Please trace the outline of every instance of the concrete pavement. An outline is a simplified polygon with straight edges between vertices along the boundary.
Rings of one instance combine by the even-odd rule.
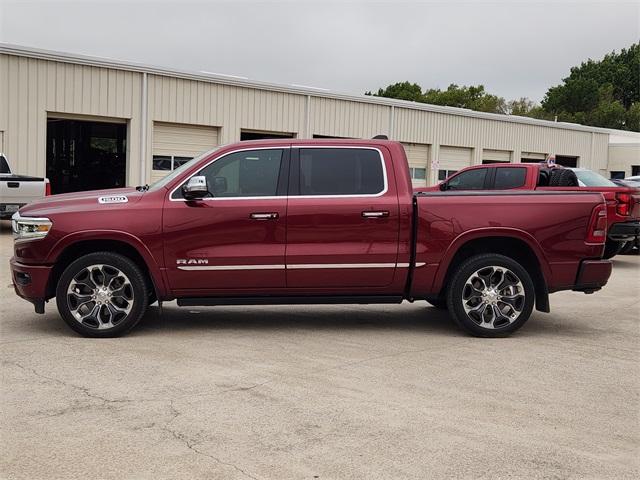
[[[640,257],[617,256],[610,285],[594,295],[566,292],[551,295],[552,314],[535,313],[521,331],[508,339],[475,339],[456,329],[445,313],[420,303],[397,306],[235,307],[181,309],[169,303],[161,317],[156,306],[125,338],[97,340],[78,337],[58,318],[54,302],[48,303],[45,315],[35,315],[32,306],[13,295],[7,264],[12,245],[6,221],[0,237],[0,328],[1,392],[0,415],[0,477],[10,479],[238,479],[611,478],[637,478],[640,474],[640,346]]]

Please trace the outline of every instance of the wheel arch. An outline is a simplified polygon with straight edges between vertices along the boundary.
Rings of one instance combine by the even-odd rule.
[[[89,236],[85,234],[66,237],[56,245],[49,255],[48,262],[54,265],[47,285],[47,298],[54,298],[56,286],[64,270],[74,261],[84,255],[102,251],[117,253],[128,258],[139,266],[149,282],[149,286],[154,294],[156,300],[166,297],[166,290],[159,267],[146,246],[133,237],[127,234],[116,235],[119,232],[110,232],[102,235],[97,233]]]
[[[549,312],[549,306],[547,280],[551,275],[546,258],[536,240],[525,232],[511,229],[496,230],[492,228],[491,231],[473,231],[459,237],[453,242],[443,257],[435,277],[433,290],[443,295],[454,272],[465,260],[475,255],[492,253],[506,256],[520,263],[530,274],[535,287],[536,301],[536,309],[545,312]]]

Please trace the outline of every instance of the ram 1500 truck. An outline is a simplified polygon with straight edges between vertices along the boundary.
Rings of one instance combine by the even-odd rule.
[[[49,180],[45,178],[41,178],[16,174],[12,173],[8,162],[4,154],[0,153],[0,219],[9,219],[21,207],[33,201],[51,193]]]
[[[423,299],[448,309],[455,322],[477,336],[504,336],[523,326],[534,308],[549,312],[548,294],[562,289],[592,293],[607,283],[612,263],[601,259],[606,233],[606,206],[601,193],[557,192],[432,192],[414,195],[405,153],[400,143],[381,140],[265,140],[232,144],[204,153],[151,186],[56,195],[23,207],[13,218],[15,241],[11,268],[16,294],[32,302],[41,314],[46,301],[55,297],[60,315],[72,329],[86,336],[102,337],[120,335],[135,326],[151,303],[176,299],[180,306],[248,304],[398,303]]]
[[[549,167],[546,163],[500,163],[471,166],[458,171],[434,187],[417,187],[414,191],[511,190],[554,190],[599,192],[603,194],[607,205],[608,236],[602,258],[608,259],[620,252],[627,242],[637,243],[640,235],[640,190],[629,186],[620,186],[590,170],[581,168],[566,168],[559,166]]]

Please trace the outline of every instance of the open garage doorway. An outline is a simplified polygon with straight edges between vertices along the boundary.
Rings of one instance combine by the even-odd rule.
[[[241,135],[240,140],[243,141],[251,140],[268,139],[293,138],[296,136],[292,133],[273,132],[261,131],[257,131],[241,130]]]
[[[50,181],[53,194],[109,188],[122,187],[126,185],[126,151],[127,129],[126,123],[114,123],[58,118],[47,118],[47,176]]]

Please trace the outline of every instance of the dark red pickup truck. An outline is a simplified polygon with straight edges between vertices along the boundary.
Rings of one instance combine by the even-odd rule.
[[[424,191],[531,190],[545,190],[586,191],[602,193],[607,204],[608,236],[602,258],[612,258],[625,246],[626,242],[637,243],[640,236],[640,189],[617,185],[593,171],[581,168],[564,168],[560,166],[548,167],[544,162],[539,163],[501,163],[471,166],[458,171],[439,184],[432,187],[423,187],[415,188],[416,191]]]
[[[549,312],[548,294],[562,289],[592,293],[607,283],[612,263],[601,259],[606,233],[606,205],[600,193],[558,192],[432,192],[414,195],[404,150],[398,142],[378,140],[272,140],[231,144],[203,154],[152,186],[51,196],[22,208],[13,218],[15,245],[11,268],[16,293],[34,304],[37,313],[43,313],[45,302],[55,296],[60,314],[72,329],[86,336],[116,336],[129,330],[140,320],[150,303],[177,299],[178,305],[385,303],[420,300],[447,307],[456,323],[478,336],[504,336],[523,326],[534,308]]]

